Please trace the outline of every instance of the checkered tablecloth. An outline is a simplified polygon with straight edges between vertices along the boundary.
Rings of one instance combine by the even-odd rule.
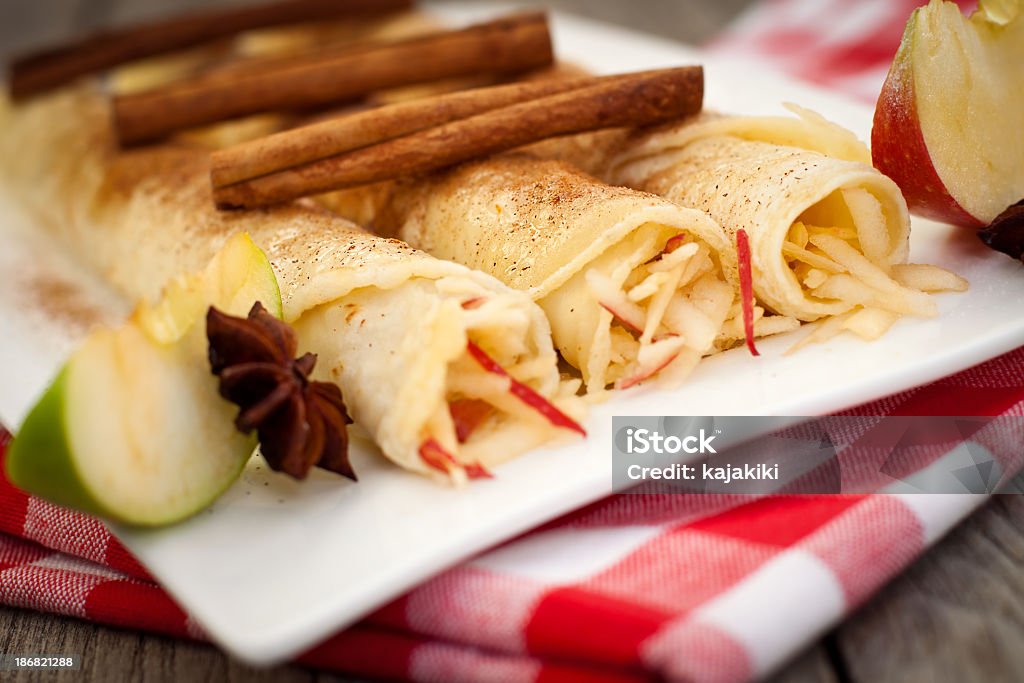
[[[634,680],[659,674],[672,680],[742,681],[770,670],[869,596],[983,500],[982,495],[887,495],[783,496],[749,500],[731,495],[617,495],[549,524],[432,579],[300,658],[308,664],[364,675],[427,681],[537,680]],[[202,630],[160,588],[98,520],[37,500],[0,481],[0,603],[185,637],[203,638]],[[1024,352],[1023,348],[947,379],[850,411],[858,415],[1024,415]],[[1024,440],[1003,441],[1001,446],[985,443],[1007,475],[1020,467]]]
[[[620,495],[602,501],[527,534],[432,579],[300,657],[304,664],[366,676],[423,681],[630,681],[659,676],[673,680],[742,681],[768,672],[858,605],[985,499],[982,495],[901,495],[785,496],[754,499],[720,495]],[[0,603],[185,638],[203,639],[203,632],[97,520],[31,498],[0,479]],[[913,1],[782,0],[758,5],[712,45],[713,50],[743,51],[798,75],[874,99]],[[1024,348],[967,371],[849,412],[856,415],[1024,415]],[[1007,476],[1021,466],[1024,441],[986,444]],[[820,32],[822,16],[834,30]]]
[[[769,63],[789,75],[856,97],[869,104],[874,104],[897,48],[908,17],[915,8],[925,4],[925,0],[764,0],[742,15],[725,31],[706,46],[707,50],[738,59],[748,59],[759,64]],[[977,7],[977,0],[953,0],[966,13]]]

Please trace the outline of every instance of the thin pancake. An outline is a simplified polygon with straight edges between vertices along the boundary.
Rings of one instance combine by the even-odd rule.
[[[730,254],[722,229],[701,212],[683,208],[653,195],[603,183],[563,163],[513,153],[469,164],[429,177],[336,193],[322,200],[335,210],[368,219],[376,229],[398,237],[436,256],[479,269],[528,294],[543,307],[551,323],[557,348],[568,362],[581,371],[590,391],[602,390],[609,382],[627,386],[658,373],[670,380],[680,380],[713,345],[733,307],[733,297],[722,270],[735,272],[735,261],[720,260],[718,254]]]
[[[869,151],[853,134],[811,112],[794,107],[797,117],[733,117],[710,113],[645,131],[611,131],[592,137],[549,141],[532,149],[536,153],[581,164],[605,180],[641,189],[707,212],[732,236],[741,228],[750,235],[754,289],[758,301],[772,311],[806,321],[828,316],[849,316],[867,312],[875,324],[857,329],[873,337],[902,315],[932,316],[938,312],[933,301],[922,292],[901,283],[893,267],[906,263],[910,226],[905,202],[894,182],[871,167]],[[957,289],[967,285],[959,279]]]
[[[571,387],[560,382],[548,325],[541,311],[527,298],[488,276],[431,257],[400,242],[373,236],[311,204],[294,204],[267,211],[224,213],[214,210],[208,182],[208,156],[204,149],[177,144],[120,152],[113,143],[106,100],[89,85],[38,98],[16,109],[0,109],[0,156],[5,183],[34,212],[56,240],[127,296],[153,298],[173,275],[199,268],[234,234],[245,230],[269,255],[282,289],[285,319],[296,326],[302,349],[319,354],[318,375],[340,384],[354,418],[363,425],[390,459],[414,471],[429,472],[439,468],[423,457],[423,444],[433,439],[459,462],[439,465],[453,477],[465,477],[464,465],[493,464],[560,433],[541,413],[511,396],[509,381],[473,362],[468,343],[473,342],[517,379],[572,413],[580,409]],[[460,444],[450,405],[467,397],[489,405],[484,421]]]

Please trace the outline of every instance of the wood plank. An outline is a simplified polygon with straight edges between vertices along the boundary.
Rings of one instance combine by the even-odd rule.
[[[915,681],[1016,681],[1024,670],[1024,560],[1024,495],[999,495],[959,527],[838,629],[838,647],[852,682]]]
[[[831,661],[829,652],[823,644],[818,644],[809,648],[795,658],[765,683],[842,683],[838,677]]]
[[[80,655],[82,668],[77,671],[44,671],[4,672],[0,678],[13,683],[104,683],[108,681],[171,681],[245,683],[354,683],[354,678],[309,670],[296,666],[283,666],[267,669],[254,669],[229,657],[210,645],[133,632],[24,610],[0,607],[0,654],[19,654]]]

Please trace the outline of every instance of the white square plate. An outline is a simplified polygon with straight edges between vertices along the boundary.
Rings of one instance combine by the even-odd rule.
[[[622,394],[595,409],[586,424],[590,438],[568,446],[536,451],[496,469],[497,478],[454,491],[387,465],[366,443],[355,443],[353,461],[361,479],[358,485],[318,472],[302,485],[251,463],[239,482],[209,510],[174,528],[148,532],[117,528],[115,532],[216,642],[238,657],[258,665],[289,658],[441,570],[536,525],[608,494],[611,486],[611,416],[616,415],[811,415],[834,411],[936,379],[1024,344],[1024,267],[983,247],[971,232],[915,219],[911,260],[948,267],[971,280],[970,292],[938,296],[942,316],[930,321],[902,320],[881,340],[867,344],[844,336],[784,357],[794,335],[760,342],[760,359],[740,348],[706,360],[683,387],[670,393],[644,388]],[[553,19],[559,55],[603,74],[700,62],[706,66],[707,107],[743,113],[782,113],[781,102],[792,101],[813,109],[867,137],[871,114],[869,108],[743,65],[720,62],[681,45],[558,14]],[[15,428],[81,332],[42,317],[18,294],[17,276],[0,302],[0,368],[0,420]],[[26,266],[52,258],[14,235],[27,227],[10,197],[0,197],[0,266],[6,274],[27,272]],[[437,11],[457,24],[500,10],[441,6]]]

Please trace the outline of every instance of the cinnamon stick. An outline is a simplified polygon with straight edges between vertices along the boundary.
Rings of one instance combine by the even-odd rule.
[[[338,189],[432,171],[475,158],[497,153],[550,137],[607,128],[645,126],[700,112],[703,95],[703,71],[699,65],[601,78],[571,90],[505,106],[322,159],[287,167],[256,177],[221,185],[214,183],[213,196],[219,209],[260,207]],[[251,168],[264,169],[274,165],[261,158],[247,161]],[[223,179],[241,175],[220,164],[218,176]],[[403,125],[392,122],[388,125],[399,130]],[[300,141],[296,148],[305,151],[306,145]],[[300,136],[302,128],[292,133]]]
[[[215,187],[221,187],[351,151],[495,109],[595,84],[601,80],[596,77],[566,79],[554,79],[495,86],[430,97],[372,109],[281,132],[214,152],[211,157],[211,181]]]
[[[14,59],[9,66],[9,88],[12,99],[20,99],[64,84],[78,77],[108,69],[131,61],[191,47],[248,30],[293,24],[379,14],[406,9],[412,6],[414,0],[282,0],[277,2],[247,7],[197,13],[157,22],[99,32],[66,45],[31,53]]]
[[[121,143],[127,145],[151,141],[178,130],[267,111],[300,109],[356,99],[375,91],[465,75],[513,73],[548,65],[554,60],[546,16],[541,12],[509,17],[463,29],[434,34],[326,56],[315,56],[300,62],[293,61],[255,73],[242,73],[231,79],[202,77],[152,92],[114,98],[114,123]]]

